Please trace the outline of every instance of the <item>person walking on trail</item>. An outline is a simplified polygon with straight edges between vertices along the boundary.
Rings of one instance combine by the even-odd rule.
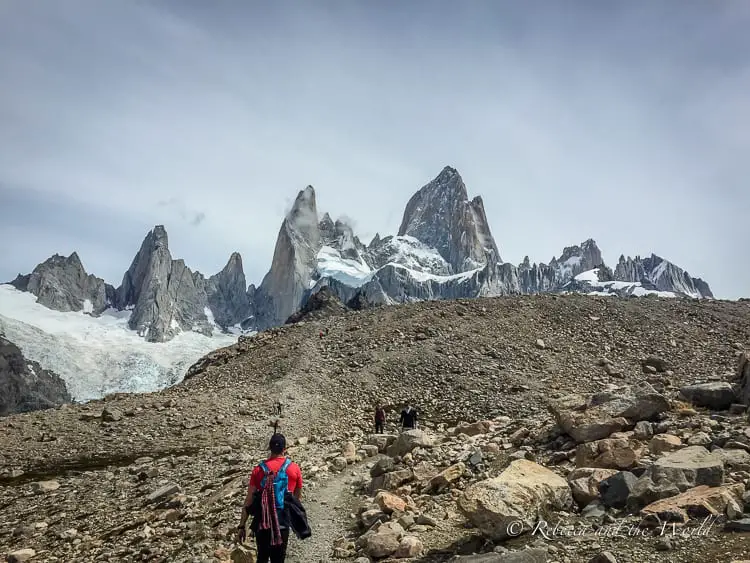
[[[400,423],[403,429],[417,429],[417,411],[411,405],[411,403],[407,403],[407,406],[401,411],[400,418]]]
[[[384,427],[386,419],[385,411],[378,402],[375,409],[375,434],[382,434],[384,430]]]
[[[304,538],[310,535],[304,510],[299,502],[303,484],[301,471],[298,465],[286,456],[286,439],[281,433],[275,433],[269,441],[270,456],[253,469],[249,482],[247,495],[244,504],[237,537],[239,544],[244,542],[247,519],[252,514],[251,530],[254,534],[257,548],[257,563],[285,563],[290,527],[300,537]],[[302,527],[305,531],[301,533],[299,521],[300,516],[303,520]]]

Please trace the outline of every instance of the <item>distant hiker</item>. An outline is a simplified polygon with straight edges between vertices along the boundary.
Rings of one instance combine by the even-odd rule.
[[[324,337],[324,332],[321,330],[319,333],[319,337],[322,341],[323,335]]]
[[[329,333],[329,329],[327,326],[325,329],[325,334],[327,337]]]
[[[384,426],[386,419],[385,411],[378,402],[375,409],[375,434],[382,434],[384,430]]]
[[[412,407],[410,403],[407,403],[407,406],[401,411],[400,418],[400,423],[403,429],[416,429],[417,425],[417,411]]]
[[[311,535],[305,511],[300,501],[303,482],[300,467],[286,456],[286,440],[282,434],[274,434],[269,441],[270,456],[254,468],[250,478],[246,497],[238,530],[238,542],[244,542],[247,518],[253,516],[250,527],[255,537],[257,548],[257,563],[284,563],[285,559],[290,529],[294,531],[298,538],[305,539]]]
[[[282,405],[280,401],[276,401],[274,405],[274,414],[280,416],[281,416],[282,412]]]

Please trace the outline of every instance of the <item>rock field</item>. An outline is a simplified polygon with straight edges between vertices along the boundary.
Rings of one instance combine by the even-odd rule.
[[[183,562],[252,561],[252,551],[235,546],[233,539],[249,473],[264,452],[277,399],[284,405],[279,423],[306,478],[303,499],[312,520],[313,538],[291,541],[290,562],[340,561],[641,563],[647,561],[692,562],[750,560],[750,434],[747,407],[750,402],[750,302],[546,295],[420,303],[358,311],[329,307],[334,316],[317,315],[240,340],[236,345],[215,351],[193,366],[182,384],[158,393],[108,396],[104,400],[0,418],[0,551],[10,561],[168,561]],[[394,424],[406,399],[420,410],[420,430],[398,434]],[[385,404],[389,419],[385,435],[371,435],[372,407],[377,400]]]

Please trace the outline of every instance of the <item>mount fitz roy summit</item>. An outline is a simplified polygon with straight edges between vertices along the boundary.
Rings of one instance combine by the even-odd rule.
[[[81,311],[95,316],[110,308],[130,312],[128,326],[150,342],[166,341],[183,331],[194,331],[209,335],[215,330],[260,330],[283,324],[306,303],[309,297],[324,288],[349,307],[358,308],[420,300],[467,298],[552,292],[576,292],[625,296],[654,294],[667,297],[713,298],[709,285],[659,256],[621,258],[613,271],[604,264],[600,250],[592,239],[564,249],[562,255],[546,264],[531,263],[527,256],[519,266],[503,262],[489,226],[481,197],[470,200],[463,180],[456,170],[446,166],[437,177],[414,194],[407,204],[398,234],[381,238],[377,233],[369,244],[362,243],[347,223],[318,213],[313,186],[301,190],[279,230],[271,266],[258,288],[247,286],[240,254],[233,253],[223,270],[207,279],[170,255],[165,227],[159,225],[149,232],[117,289],[92,275],[87,274],[76,252],[67,257],[55,255],[37,266],[31,274],[20,275],[10,284],[35,295],[39,304],[60,311]]]

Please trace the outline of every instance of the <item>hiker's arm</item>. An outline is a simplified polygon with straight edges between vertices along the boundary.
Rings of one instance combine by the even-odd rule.
[[[240,526],[244,527],[249,516],[248,511],[251,504],[252,504],[253,496],[256,490],[256,488],[251,484],[248,488],[248,492],[244,501],[241,515]]]
[[[293,494],[299,501],[301,497],[302,488],[302,486],[300,483],[295,489],[293,492]]]

